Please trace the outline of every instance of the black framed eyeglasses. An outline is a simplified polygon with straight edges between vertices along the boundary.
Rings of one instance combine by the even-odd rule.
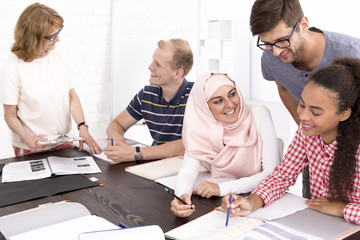
[[[273,50],[273,46],[278,47],[276,48],[282,49],[287,48],[291,46],[291,42],[290,41],[294,33],[298,26],[301,19],[296,23],[296,24],[293,29],[289,37],[289,38],[281,40],[275,42],[270,44],[266,43],[259,43],[260,41],[260,36],[258,36],[257,45],[261,50],[267,51],[271,51]]]
[[[59,31],[49,36],[48,36],[43,37],[51,42],[53,42],[58,35],[60,33],[64,26],[62,26],[59,30]]]

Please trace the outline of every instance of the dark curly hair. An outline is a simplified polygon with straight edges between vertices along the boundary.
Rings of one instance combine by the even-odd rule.
[[[356,163],[357,163],[356,156],[360,142],[360,59],[356,58],[339,58],[334,60],[332,64],[319,70],[310,77],[308,81],[331,91],[336,96],[337,104],[337,113],[339,114],[346,110],[351,109],[351,115],[347,120],[340,122],[338,126],[337,147],[335,151],[335,155],[330,173],[329,186],[330,196],[340,201],[347,202],[348,200],[346,196],[353,191]]]

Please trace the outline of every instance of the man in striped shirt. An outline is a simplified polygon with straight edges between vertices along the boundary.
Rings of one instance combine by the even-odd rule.
[[[184,78],[191,70],[193,63],[193,56],[191,48],[186,40],[178,39],[171,39],[167,41],[159,40],[158,46],[153,55],[153,60],[148,68],[151,72],[150,81],[150,85],[146,85],[131,101],[127,108],[120,113],[110,124],[107,130],[108,137],[114,139],[114,146],[109,146],[104,150],[107,157],[117,162],[125,162],[158,159],[180,155],[184,154],[184,149],[181,137],[183,119],[187,100],[194,82],[189,82]],[[146,122],[151,135],[154,140],[152,146],[140,148],[131,147],[125,143],[124,134],[127,130],[142,119]]]

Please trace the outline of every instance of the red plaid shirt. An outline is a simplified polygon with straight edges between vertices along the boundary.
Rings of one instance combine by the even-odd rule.
[[[311,198],[323,198],[329,196],[329,192],[328,185],[330,169],[337,144],[336,140],[330,144],[326,145],[319,136],[307,136],[303,133],[301,123],[295,136],[283,160],[276,168],[273,173],[262,181],[254,192],[264,200],[265,206],[269,204],[282,196],[289,187],[295,184],[297,176],[303,171],[307,164],[309,165]],[[344,217],[346,221],[353,222],[360,225],[360,145],[356,155],[357,161],[354,184],[354,191],[350,194],[348,196],[350,203],[345,206],[344,213]]]

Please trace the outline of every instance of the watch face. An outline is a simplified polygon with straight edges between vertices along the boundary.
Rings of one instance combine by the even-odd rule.
[[[142,160],[142,156],[141,151],[140,153],[136,153],[135,156],[135,160]]]
[[[143,158],[143,156],[141,152],[139,147],[136,147],[136,151],[134,157],[137,163],[139,163]]]

